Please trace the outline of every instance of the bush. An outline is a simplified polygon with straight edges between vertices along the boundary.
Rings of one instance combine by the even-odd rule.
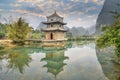
[[[5,33],[0,33],[0,38],[4,38],[5,37]]]
[[[115,54],[118,60],[120,61],[120,20],[117,20],[116,22],[109,26],[106,26],[106,28],[102,27],[105,29],[103,29],[104,33],[105,34],[103,34],[99,37],[97,41],[97,45],[99,48],[103,48],[111,46],[114,46],[115,48]]]

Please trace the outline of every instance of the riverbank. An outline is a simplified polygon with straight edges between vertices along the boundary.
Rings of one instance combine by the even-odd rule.
[[[13,44],[12,45],[12,40],[6,39],[1,39],[0,42],[0,46],[7,47],[15,47],[17,45]]]

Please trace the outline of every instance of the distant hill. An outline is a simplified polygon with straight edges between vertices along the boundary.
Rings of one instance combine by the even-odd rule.
[[[120,4],[120,0],[105,0],[103,7],[101,11],[98,16],[98,18],[96,24],[96,34],[100,34],[102,32],[100,30],[101,26],[105,25],[109,25],[113,23],[115,20],[113,17],[113,14],[109,12],[113,11],[117,11],[120,12],[120,6],[119,8],[117,4]]]
[[[37,28],[35,29],[37,30],[41,30],[41,27],[42,29],[48,27],[41,22]]]
[[[82,27],[75,27],[69,28],[68,26],[64,26],[64,27],[67,31],[68,29],[70,33],[71,32],[73,36],[77,36],[90,35],[95,32],[95,27],[93,26],[87,29],[86,29]],[[37,28],[35,29],[37,30],[41,30],[41,27],[42,29],[48,27],[41,22]]]
[[[89,35],[93,35],[95,32],[95,25],[92,26],[87,29],[89,33]]]
[[[87,30],[82,27],[73,27],[69,29],[69,33],[70,31],[72,34],[72,36],[78,36],[89,35],[89,34],[88,30]]]

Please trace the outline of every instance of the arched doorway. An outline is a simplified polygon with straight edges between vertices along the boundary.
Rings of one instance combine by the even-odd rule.
[[[51,31],[50,36],[51,41],[53,38],[53,33]]]

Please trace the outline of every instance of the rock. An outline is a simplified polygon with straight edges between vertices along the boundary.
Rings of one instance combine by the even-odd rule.
[[[119,4],[120,4],[120,0],[105,0],[103,7],[101,11],[98,16],[98,18],[96,24],[96,34],[100,34],[101,32],[100,28],[101,30],[101,26],[113,24],[111,23],[115,22],[115,18],[113,18],[113,13],[112,15],[111,11],[116,11],[120,12],[120,6],[116,5]]]

